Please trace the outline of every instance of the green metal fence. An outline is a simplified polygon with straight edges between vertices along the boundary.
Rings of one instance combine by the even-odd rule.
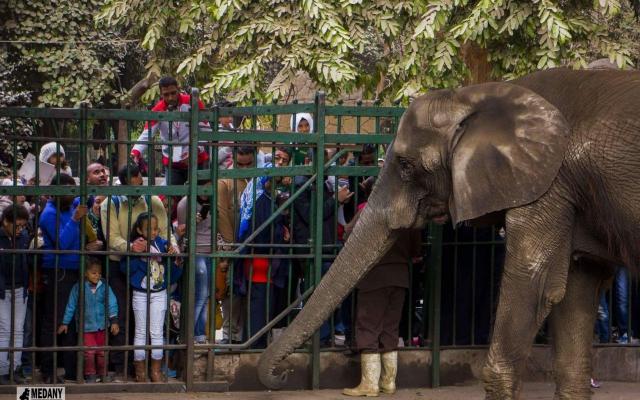
[[[79,196],[79,204],[85,204],[93,196],[105,196],[106,209],[111,210],[118,196],[143,197],[147,205],[153,205],[153,196],[166,195],[169,214],[180,197],[188,196],[188,224],[181,254],[169,256],[169,260],[186,259],[180,284],[182,314],[179,333],[172,333],[170,312],[165,313],[164,331],[165,344],[160,345],[133,345],[130,339],[132,333],[131,290],[126,290],[124,325],[125,343],[115,344],[107,333],[104,346],[85,346],[83,334],[84,285],[79,285],[79,327],[75,345],[63,349],[76,352],[77,368],[76,381],[83,382],[83,350],[104,350],[108,361],[118,352],[124,352],[124,370],[129,369],[130,353],[135,349],[164,348],[163,367],[170,369],[168,352],[184,352],[182,375],[163,384],[185,384],[188,391],[195,389],[193,355],[202,354],[206,359],[205,381],[215,380],[214,359],[221,352],[246,351],[275,326],[290,320],[321,277],[323,263],[330,262],[340,249],[340,242],[323,243],[323,204],[326,199],[324,188],[327,177],[346,176],[357,184],[362,178],[378,175],[378,165],[340,165],[335,162],[366,145],[376,145],[376,160],[392,139],[403,111],[400,107],[326,105],[323,93],[318,93],[314,103],[280,105],[276,104],[199,110],[198,91],[193,90],[190,111],[161,112],[92,109],[84,105],[77,109],[0,108],[0,118],[26,119],[41,129],[45,125],[50,127],[48,136],[25,137],[9,133],[6,137],[13,146],[4,153],[16,155],[20,141],[29,141],[37,158],[43,144],[50,141],[78,155],[77,186],[39,186],[40,164],[35,162],[35,185],[17,186],[19,166],[15,156],[12,167],[13,186],[0,186],[0,195],[28,196],[38,202],[41,196],[52,196],[59,208],[61,195]],[[194,307],[196,287],[196,257],[203,257],[211,261],[208,281],[210,305],[215,299],[217,269],[221,260],[236,260],[253,257],[258,244],[252,244],[253,239],[265,229],[273,231],[273,221],[284,213],[289,215],[289,230],[293,231],[297,214],[291,211],[297,199],[311,189],[312,196],[309,243],[269,244],[269,251],[259,255],[269,260],[269,275],[275,259],[296,260],[303,267],[304,278],[293,282],[290,263],[286,291],[286,303],[273,318],[250,338],[246,333],[242,343],[221,344],[215,337],[216,307],[210,307],[208,313],[209,343],[194,344]],[[211,213],[211,251],[204,253],[197,252],[196,236],[198,197],[208,198],[209,204],[217,205],[220,179],[232,180],[235,194],[238,181],[266,176],[273,178],[308,176],[303,185],[288,184],[289,197],[279,204],[271,200],[272,216],[257,227],[253,218],[252,234],[242,242],[229,243],[230,249],[218,249],[216,241],[219,223],[216,211]],[[150,137],[146,143],[151,149],[144,158],[148,165],[149,174],[146,185],[114,185],[115,167],[106,186],[88,185],[86,173],[92,147],[101,146],[109,157],[119,146],[129,154],[144,123],[167,121],[171,137],[180,124],[188,124],[189,138],[188,182],[184,185],[156,185],[156,177],[163,174],[155,154],[162,145],[168,146],[170,155],[179,141],[160,142],[157,137]],[[440,246],[431,246],[433,241],[440,242],[440,230],[431,228],[424,245],[431,247],[428,274],[424,274],[423,293],[410,293],[411,303],[423,302],[418,311],[412,304],[407,310],[408,332],[414,330],[411,325],[417,311],[420,318],[429,317],[427,340],[433,353],[434,367],[431,372],[433,384],[438,385],[439,280]],[[85,250],[87,227],[80,225],[80,250],[60,249],[57,242],[56,249],[0,250],[2,257],[26,253],[35,257],[29,272],[31,277],[39,276],[44,254],[55,254],[55,274],[65,271],[59,264],[59,258],[66,254],[80,254],[79,279],[84,275],[87,256],[99,256],[104,260],[103,277],[110,284],[120,264],[113,257],[153,256],[150,252],[136,253],[128,242],[126,251],[116,251],[109,244],[112,213],[106,213],[105,249],[92,251]],[[325,161],[275,168],[217,169],[219,147],[236,148],[240,145],[270,150],[273,159],[277,147],[308,149],[312,159]],[[62,297],[56,293],[52,299],[34,289],[31,293],[31,335],[42,337],[38,316],[43,304],[53,299],[55,311]],[[16,346],[13,340],[2,351],[21,350],[30,356],[32,365],[36,365],[36,354],[59,351],[58,335],[52,334],[52,345]],[[293,133],[286,118],[299,113],[311,113],[316,125],[311,133]],[[311,387],[319,388],[320,335],[316,332],[310,348],[299,349],[311,353],[312,365]],[[242,116],[246,122],[236,131],[220,130],[216,121],[225,116]],[[210,158],[208,168],[197,169],[199,146],[204,146]],[[33,234],[37,231],[42,204],[35,207]],[[163,172],[169,182],[172,174],[185,172],[168,167]],[[127,138],[118,140],[117,126],[126,127]],[[60,355],[54,352],[53,372],[62,364]],[[132,209],[128,206],[127,231],[133,226]],[[228,276],[234,277],[234,269],[243,264],[237,261],[229,266]],[[163,235],[169,239],[175,234],[169,222]],[[336,345],[332,318],[330,348]],[[228,314],[237,312],[251,314],[251,309],[235,310],[231,307]],[[168,337],[179,337],[179,343],[166,343]],[[304,286],[296,293],[293,286],[304,280]],[[198,180],[211,180],[211,185],[198,185]],[[35,372],[29,378],[36,383],[40,377]],[[56,315],[52,324],[56,327],[61,323]],[[96,135],[98,125],[107,131]],[[338,190],[338,180],[334,179],[333,191]],[[125,271],[130,272],[130,261],[126,261]],[[229,289],[230,305],[235,293]],[[57,165],[57,173],[64,172],[63,166]],[[127,273],[126,286],[132,285]],[[13,379],[13,361],[11,357],[11,374]],[[147,317],[151,311],[147,300]],[[423,332],[427,333],[427,324],[423,324]],[[334,217],[334,230],[339,225]],[[147,354],[145,368],[150,363]],[[166,307],[172,306],[168,297]]]
[[[36,248],[20,250],[0,249],[0,258],[15,260],[18,255],[28,253],[35,261],[29,267],[30,281],[28,331],[35,340],[18,347],[12,338],[0,352],[23,351],[32,367],[47,353],[57,354],[62,349],[75,351],[76,381],[83,382],[83,351],[104,349],[107,361],[121,357],[124,370],[130,369],[131,353],[138,349],[163,349],[163,369],[179,369],[179,375],[160,384],[171,389],[206,390],[217,378],[214,359],[221,354],[258,351],[256,344],[292,320],[321,277],[323,269],[340,250],[341,240],[323,241],[323,229],[328,222],[336,236],[339,230],[337,201],[328,209],[323,206],[329,194],[339,191],[339,176],[346,180],[355,192],[353,204],[359,204],[358,182],[378,173],[377,159],[393,138],[404,109],[399,107],[326,105],[323,93],[318,93],[314,103],[198,109],[198,91],[192,91],[190,111],[161,112],[93,109],[83,106],[77,109],[0,108],[0,117],[10,122],[24,118],[48,134],[25,138],[17,132],[4,132],[12,147],[1,151],[12,156],[12,186],[0,186],[0,196],[27,196],[34,201],[32,234],[36,233],[44,207],[39,196],[51,196],[59,209],[62,196],[77,196],[81,205],[96,196],[105,196],[103,207],[107,212],[101,222],[106,243],[102,250],[85,250],[89,226],[79,225],[80,249]],[[423,263],[411,266],[409,290],[400,333],[409,349],[425,349],[432,353],[432,367],[428,372],[433,387],[440,386],[440,347],[487,346],[497,295],[503,248],[499,227],[482,229],[430,226],[423,232]],[[142,256],[150,260],[154,254],[148,249],[142,253],[134,251],[130,242],[120,251],[112,242],[111,221],[119,196],[144,199],[144,204],[152,207],[158,195],[166,196],[166,211],[169,222],[179,199],[187,196],[186,231],[180,242],[180,253],[169,256],[169,260],[184,259],[182,277],[166,301],[168,311],[175,303],[170,298],[181,292],[181,320],[177,327],[170,312],[164,313],[163,344],[134,345],[131,279],[131,259]],[[79,327],[72,347],[58,342],[59,335],[43,333],[43,310],[59,308],[59,301],[65,301],[55,282],[53,297],[38,290],[42,259],[53,255],[55,278],[66,273],[60,257],[71,254],[79,254],[79,280],[85,273],[87,257],[97,256],[103,259],[103,276],[109,284],[124,277],[120,314],[124,339],[106,334],[105,346],[86,346],[83,333],[84,300],[79,302]],[[148,166],[146,185],[115,185],[115,165],[107,185],[88,185],[87,170],[93,147],[105,149],[108,165],[115,150],[129,154],[144,124],[153,121],[168,122],[169,137],[188,127],[188,170],[164,167],[158,154],[164,145],[170,154],[184,143],[177,140],[163,141],[154,136],[146,142],[150,149],[143,158]],[[247,181],[254,181],[269,176],[283,197],[269,196],[269,217],[258,223],[253,213],[250,232],[242,241],[235,236],[219,246],[220,216],[218,208],[222,184],[232,193],[233,226],[239,225],[240,192]],[[20,142],[30,143],[36,158],[45,142],[55,141],[68,155],[76,154],[78,186],[39,185],[40,163],[35,163],[35,185],[18,186],[19,163],[16,156]],[[285,265],[286,284],[278,288],[267,278],[265,312],[268,317],[259,329],[251,326],[251,302],[236,308],[234,300],[244,295],[235,292],[232,278],[240,272],[248,272],[247,295],[260,288],[253,282],[254,265],[243,262],[257,256],[268,261],[267,277],[280,265]],[[218,149],[232,148],[231,157],[237,165],[240,148],[251,148],[254,163],[260,151],[274,162],[280,147],[306,154],[312,163],[296,162],[275,167],[218,169]],[[203,277],[195,275],[201,258],[208,267],[206,283],[210,307],[207,311],[208,342],[194,344],[196,290]],[[320,352],[341,349],[335,332],[340,321],[338,316],[329,322],[330,341],[322,344],[317,331],[310,345],[297,350],[311,355],[311,388],[320,388]],[[209,251],[198,251],[197,212],[207,202],[211,209]],[[280,218],[293,236],[300,218],[307,220],[310,236],[302,244],[290,238],[277,244],[275,227]],[[300,113],[310,113],[316,125],[311,133],[296,133],[288,121]],[[245,121],[234,131],[220,129],[217,120],[226,116],[242,117]],[[244,316],[247,321],[240,343],[233,343],[233,316]],[[228,260],[227,292],[216,300],[219,271],[225,264]],[[375,165],[359,165],[357,154],[365,148],[375,146]],[[216,330],[216,316],[219,302],[230,305],[225,311],[226,326]],[[175,174],[184,174],[187,182],[182,185],[156,185],[164,179],[169,182]],[[301,214],[295,207],[306,196],[310,202],[309,215]],[[176,226],[168,222],[160,234],[168,239],[175,237]],[[134,221],[133,210],[127,205],[125,232],[130,232]],[[196,168],[202,148],[209,158],[208,164]],[[63,363],[64,354],[53,356],[53,372]],[[223,343],[215,336],[228,329],[230,343]],[[353,304],[345,300],[343,317],[353,313]],[[150,288],[146,288],[146,316],[150,316]],[[173,365],[176,353],[183,356],[180,369]],[[28,378],[37,383],[42,377],[35,370]],[[258,193],[255,184],[250,197],[255,205]],[[629,310],[636,299],[637,283],[628,305]],[[266,232],[269,238],[266,243],[259,243],[258,237]],[[55,329],[60,323],[57,310],[52,322]],[[78,291],[81,301],[87,294],[81,284]],[[277,290],[280,295],[274,306],[271,293]],[[205,370],[196,380],[196,364]],[[14,360],[10,356],[10,375],[13,380]],[[306,177],[288,183],[283,177]],[[63,165],[56,164],[57,173],[64,172]],[[324,211],[334,216],[326,223]],[[125,178],[130,184],[132,177],[129,169]],[[150,367],[147,353],[144,368]]]

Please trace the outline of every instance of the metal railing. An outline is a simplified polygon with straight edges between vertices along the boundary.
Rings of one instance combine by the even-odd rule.
[[[85,250],[87,225],[80,224],[80,246],[76,249],[48,248],[0,250],[3,257],[27,253],[35,260],[29,269],[30,277],[40,276],[43,255],[54,255],[56,274],[68,271],[60,263],[61,256],[71,254],[79,255],[78,279],[82,282],[88,257],[97,256],[103,259],[104,282],[111,284],[120,267],[126,272],[124,298],[120,312],[125,341],[118,343],[107,333],[104,346],[89,346],[84,343],[84,285],[79,285],[78,327],[75,345],[62,347],[57,335],[51,332],[51,346],[31,345],[16,346],[13,340],[0,351],[22,351],[30,355],[32,365],[36,366],[36,354],[68,350],[76,352],[76,381],[83,382],[84,350],[104,351],[108,361],[119,352],[125,352],[122,362],[125,373],[129,368],[131,350],[163,348],[163,369],[170,370],[168,351],[183,352],[186,360],[194,360],[194,354],[203,354],[206,359],[205,381],[215,380],[214,361],[219,351],[246,351],[274,327],[290,320],[321,278],[323,264],[330,262],[340,249],[340,240],[324,244],[322,207],[316,205],[324,203],[327,177],[344,176],[357,184],[364,177],[378,175],[378,165],[352,165],[335,163],[366,144],[376,146],[374,161],[383,153],[382,146],[390,143],[404,109],[398,107],[326,105],[323,94],[319,93],[313,104],[259,105],[201,110],[198,106],[198,91],[193,90],[190,111],[161,112],[92,109],[84,105],[78,109],[0,108],[0,118],[46,121],[51,133],[27,138],[13,134],[6,135],[13,148],[4,152],[16,155],[20,141],[28,141],[37,157],[44,142],[55,141],[58,154],[61,147],[75,150],[81,157],[76,161],[78,186],[39,186],[41,164],[35,163],[35,185],[17,186],[19,167],[15,156],[12,168],[14,186],[0,186],[0,196],[26,196],[38,200],[42,195],[51,196],[59,209],[61,195],[77,196],[80,205],[97,196],[105,196],[101,225],[106,242],[103,250]],[[178,343],[149,344],[147,331],[144,345],[132,345],[132,327],[130,264],[133,257],[154,256],[149,251],[137,253],[128,241],[124,251],[114,250],[111,218],[123,219],[112,211],[116,202],[124,209],[120,199],[141,197],[153,210],[154,198],[159,195],[166,196],[166,210],[170,216],[178,198],[186,196],[188,204],[186,239],[180,253],[168,256],[169,260],[186,259],[179,285],[182,315],[178,334],[172,331],[172,322],[169,311],[164,314],[163,340],[178,336]],[[269,275],[275,259],[289,262],[284,305],[280,304],[277,315],[258,329],[251,329],[249,318],[241,343],[221,343],[216,336],[216,281],[220,260],[231,260],[227,275],[234,277],[234,269],[243,268],[242,260],[254,257],[262,247],[260,257],[269,260]],[[283,177],[308,177],[302,185],[291,183],[286,189],[290,196],[278,205],[272,197],[269,217],[258,226],[252,217],[252,233],[241,242],[234,240],[224,250],[217,246],[218,212],[211,212],[211,251],[203,253],[197,250],[197,221],[198,197],[207,198],[210,205],[218,205],[219,182],[226,179],[234,183],[232,193],[237,194],[240,180],[255,180],[267,176],[274,181]],[[136,142],[146,144],[151,149],[144,158],[147,162],[149,179],[145,185],[114,185],[115,167],[106,186],[87,184],[88,146],[99,145],[106,148],[107,157],[124,147],[128,155]],[[172,155],[173,148],[185,144],[178,140],[160,142],[155,136],[142,143],[134,134],[152,121],[168,122],[170,138],[180,134],[180,124],[188,124],[189,142],[188,179],[185,185],[156,185],[156,176],[161,175],[154,153],[164,144]],[[233,160],[237,159],[239,145],[270,150],[273,160],[277,147],[285,146],[300,151],[307,149],[309,158],[326,161],[271,168],[218,169],[218,150],[222,147],[233,147]],[[307,243],[255,244],[253,239],[266,229],[273,238],[274,219],[288,213],[288,229],[294,234],[298,214],[292,210],[302,195],[310,196],[309,239]],[[208,275],[209,299],[215,306],[208,309],[208,343],[194,344],[196,269],[197,257],[205,258],[211,269]],[[31,336],[43,337],[39,314],[44,305],[53,300],[53,310],[59,309],[66,294],[58,294],[57,284],[53,295],[40,293],[34,285],[29,291]],[[316,125],[312,133],[298,133],[287,124],[286,116],[310,112]],[[312,387],[319,387],[319,368],[320,340],[317,332],[310,348],[299,349],[312,353]],[[236,131],[221,130],[215,122],[226,116],[243,116],[246,123]],[[194,362],[184,362],[180,379],[190,391],[195,383]],[[99,140],[90,136],[97,124],[112,130],[114,126],[126,127],[126,140],[116,132],[103,132]],[[209,157],[209,168],[197,169],[199,146],[204,146]],[[126,206],[126,232],[130,231],[135,220],[132,207]],[[36,234],[43,207],[36,203],[32,233]],[[171,241],[175,231],[170,222],[160,234]],[[172,174],[181,173],[170,164],[165,169],[165,180],[170,182]],[[228,309],[227,320],[235,313],[252,314],[250,306],[241,310]],[[301,277],[292,278],[292,261],[303,269]],[[53,355],[53,374],[61,364],[60,355]],[[238,221],[239,199],[234,195],[235,225]],[[232,305],[235,291],[230,281],[227,299]],[[332,317],[330,347],[336,346]],[[56,329],[60,323],[59,312],[54,312],[53,324]],[[149,326],[150,302],[147,296],[146,326]],[[14,360],[10,357],[10,378],[13,379]],[[332,218],[333,230],[338,230],[338,218]],[[431,338],[432,349],[437,351],[437,338]],[[40,377],[33,370],[31,380],[36,383]],[[267,280],[267,294],[271,291],[272,280]],[[209,180],[211,185],[197,185],[199,181]],[[266,309],[270,309],[271,296],[267,296]],[[338,189],[338,180],[334,179],[333,193]],[[118,263],[115,257],[124,257],[126,262]],[[58,164],[56,173],[64,172],[64,168]],[[172,304],[169,296],[166,305],[168,310]],[[130,171],[125,179],[131,182]],[[254,186],[253,199],[255,204],[256,191]],[[354,202],[361,201],[355,193]],[[249,279],[249,294],[253,282]],[[325,152],[332,156],[325,160]]]
[[[324,268],[341,249],[340,230],[340,204],[333,202],[328,223],[323,214],[327,194],[339,191],[339,177],[349,181],[355,207],[362,199],[357,185],[366,177],[378,174],[377,160],[392,139],[404,109],[399,107],[326,105],[324,95],[318,92],[315,103],[198,109],[198,90],[192,91],[189,111],[160,112],[92,109],[85,105],[78,109],[0,108],[0,118],[46,121],[54,129],[48,134],[26,138],[12,133],[5,135],[13,147],[3,152],[16,155],[20,142],[29,141],[37,157],[44,142],[57,141],[57,149],[75,147],[79,158],[78,186],[17,185],[19,166],[14,156],[12,166],[13,186],[0,186],[1,196],[28,196],[34,200],[32,235],[36,233],[43,207],[39,202],[40,196],[53,196],[55,206],[60,210],[60,196],[76,196],[80,205],[104,195],[100,225],[106,243],[102,250],[85,250],[89,225],[79,224],[80,243],[77,249],[40,248],[9,250],[0,248],[0,258],[13,257],[27,252],[34,260],[30,267],[29,318],[31,336],[43,338],[41,308],[52,307],[54,330],[60,325],[58,309],[66,294],[58,293],[57,279],[52,293],[39,291],[35,277],[41,276],[44,255],[54,255],[56,275],[68,271],[60,264],[62,255],[79,254],[78,280],[82,281],[89,255],[102,258],[104,281],[111,286],[115,281],[124,285],[117,289],[122,337],[106,335],[104,346],[88,346],[84,341],[84,285],[79,285],[78,328],[74,345],[62,347],[53,331],[45,342],[16,346],[12,335],[8,346],[0,347],[0,352],[24,351],[33,367],[44,352],[76,351],[76,381],[83,382],[84,351],[104,350],[108,362],[120,357],[126,382],[132,351],[163,349],[163,370],[176,369],[168,352],[184,355],[180,376],[174,380],[193,391],[198,381],[215,381],[214,358],[222,353],[252,351],[275,330],[289,323],[321,278]],[[434,387],[439,385],[441,341],[444,346],[486,346],[497,296],[503,245],[498,228],[475,229],[462,227],[456,231],[431,224],[423,235],[424,262],[411,266],[409,289],[400,334],[408,348],[432,351],[430,381]],[[173,292],[167,295],[161,345],[148,344],[149,332],[145,332],[145,345],[133,345],[135,312],[131,308],[132,300],[131,263],[143,256],[147,264],[146,280],[151,279],[150,264],[156,253],[136,251],[129,240],[117,247],[113,242],[115,228],[127,236],[135,223],[133,199],[143,199],[147,208],[158,204],[157,195],[166,196],[166,221],[160,234],[171,243],[179,226],[172,223],[179,198],[187,197],[186,227],[179,254],[166,255],[165,264],[184,259],[181,278]],[[144,185],[115,185],[115,167],[107,185],[87,184],[88,147],[97,144],[105,148],[108,158],[118,150],[129,154],[135,143],[147,144],[148,179]],[[267,216],[259,221],[253,211],[250,232],[238,241],[240,194],[248,181],[256,182],[265,176],[278,186],[269,200]],[[231,148],[232,161],[237,164],[240,148],[252,147],[255,163],[261,150],[274,161],[279,148],[303,154],[313,162],[295,162],[284,166],[219,169],[219,149]],[[320,387],[320,352],[340,348],[335,332],[341,324],[347,341],[353,302],[344,301],[344,312],[329,321],[330,340],[321,344],[320,332],[315,333],[310,345],[297,350],[311,353],[311,388]],[[197,262],[206,264],[208,341],[194,343],[196,292],[202,289]],[[178,169],[171,162],[161,169],[154,155],[165,145],[168,156],[185,143],[179,140],[180,128],[189,132],[187,169]],[[219,244],[221,191],[225,186],[231,194],[234,236]],[[210,208],[210,251],[198,251],[198,212],[206,202]],[[178,140],[162,141],[154,136],[142,143],[135,135],[152,122],[166,123],[171,139],[177,133]],[[251,299],[257,290],[265,290],[264,317],[258,327],[252,325]],[[298,133],[289,123],[289,116],[310,113],[316,125],[311,133]],[[308,241],[276,240],[278,226],[286,226],[291,237],[297,233],[301,218],[307,221]],[[267,259],[267,282],[254,282],[254,264],[243,261],[256,258]],[[245,123],[234,131],[219,127],[217,121],[227,116],[244,117]],[[234,343],[233,315],[246,317],[240,343]],[[375,147],[374,165],[358,165],[364,146]],[[166,182],[179,173],[187,182],[182,185],[156,185],[163,172]],[[178,328],[170,312],[179,292],[181,312]],[[227,291],[217,298],[218,286],[227,260]],[[146,327],[150,326],[150,287],[138,291],[146,294]],[[230,305],[224,310],[226,326],[216,326],[221,302]],[[111,130],[100,135],[104,140],[91,137],[92,125]],[[296,207],[304,198],[310,202],[309,215],[302,214]],[[198,355],[205,373],[197,381],[194,358]],[[323,230],[329,222],[334,239],[325,243]],[[287,278],[276,286],[272,274],[277,269]],[[257,184],[252,184],[251,198],[254,208],[258,199]],[[246,288],[240,291],[235,278],[243,272]],[[35,163],[35,183],[39,182],[41,164]],[[236,306],[238,298],[250,299],[239,311]],[[60,356],[53,356],[53,372],[60,366]],[[230,343],[223,343],[219,337],[226,329]],[[11,380],[14,374],[14,357],[9,357]],[[260,244],[259,236],[267,232],[269,239]],[[283,177],[306,177],[288,183]],[[208,157],[208,165],[198,157],[204,152]],[[30,377],[36,383],[41,377],[33,372]],[[132,182],[130,167],[124,180]],[[56,164],[57,172],[65,172],[62,165]],[[166,280],[172,281],[170,265]],[[127,224],[118,228],[121,217]],[[151,356],[145,355],[145,369]],[[16,308],[12,299],[12,316]]]

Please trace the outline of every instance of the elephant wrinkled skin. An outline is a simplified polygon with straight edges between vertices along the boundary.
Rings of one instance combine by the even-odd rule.
[[[598,296],[609,275],[608,263],[620,262],[630,266],[638,266],[640,229],[640,73],[613,70],[585,71],[558,69],[538,72],[510,82],[481,84],[454,90],[438,90],[416,99],[406,111],[368,205],[347,243],[301,313],[278,339],[263,353],[258,369],[260,380],[269,388],[279,388],[287,374],[273,375],[279,363],[309,338],[359,280],[393,243],[397,228],[420,228],[430,221],[444,222],[449,216],[454,224],[503,211],[507,236],[505,262],[491,346],[483,372],[487,399],[518,399],[521,372],[536,333],[549,314],[553,341],[557,399],[590,399],[589,379],[591,371],[590,350]]]

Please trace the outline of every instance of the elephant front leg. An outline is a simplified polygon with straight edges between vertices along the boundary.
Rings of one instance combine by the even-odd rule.
[[[593,332],[598,304],[600,291],[609,272],[604,266],[587,261],[573,262],[569,271],[566,294],[563,300],[553,308],[550,317],[550,327],[553,339],[552,344],[553,348],[556,389],[555,398],[559,400],[587,400],[591,398],[590,379],[592,370],[591,355]]]
[[[520,376],[525,361],[529,354],[535,336],[550,311],[552,305],[563,299],[571,249],[571,236],[573,221],[573,208],[568,204],[563,204],[560,200],[561,196],[546,195],[541,199],[527,206],[509,210],[506,219],[506,252],[504,272],[502,277],[498,307],[488,359],[483,371],[483,379],[485,384],[486,398],[490,400],[517,399],[520,388]]]

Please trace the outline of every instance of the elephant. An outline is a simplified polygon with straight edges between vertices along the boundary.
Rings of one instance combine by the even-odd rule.
[[[505,257],[497,309],[488,356],[482,371],[487,399],[518,399],[523,367],[539,329],[548,316],[552,335],[557,399],[590,399],[591,345],[599,294],[611,275],[614,262],[636,267],[640,254],[640,118],[640,72],[609,70],[576,70],[561,68],[535,72],[512,81],[486,83],[448,90],[434,90],[414,100],[401,118],[398,131],[387,152],[385,162],[364,212],[334,263],[294,322],[263,353],[258,365],[259,380],[268,388],[280,388],[286,378],[286,373],[275,374],[279,363],[308,339],[377,260],[390,248],[400,228],[423,228],[428,222],[457,224],[502,214],[506,232]]]

